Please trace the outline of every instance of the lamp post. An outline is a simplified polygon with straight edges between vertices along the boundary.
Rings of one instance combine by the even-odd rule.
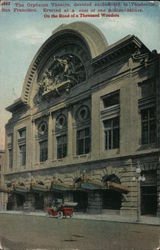
[[[146,176],[142,175],[141,171],[142,173],[140,162],[137,162],[136,172],[136,176],[135,179],[137,182],[137,189],[138,187],[137,194],[137,222],[141,221],[140,220],[140,209],[141,201],[141,197],[140,193],[141,195],[140,185],[141,181],[143,182],[145,181],[145,177]]]

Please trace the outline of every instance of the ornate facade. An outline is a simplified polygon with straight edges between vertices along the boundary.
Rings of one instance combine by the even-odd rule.
[[[154,51],[150,51],[135,35],[130,35],[111,45],[108,44],[106,39],[97,27],[87,23],[77,22],[59,26],[40,48],[30,65],[24,83],[21,97],[6,109],[12,113],[12,117],[6,125],[6,155],[5,180],[6,186],[9,193],[8,209],[20,209],[27,210],[45,209],[54,199],[59,198],[64,200],[78,202],[77,211],[104,213],[118,213],[122,215],[136,216],[138,210],[145,215],[149,214],[156,215],[160,214],[160,148],[160,95],[159,72],[159,55]],[[135,172],[141,167],[141,172]]]

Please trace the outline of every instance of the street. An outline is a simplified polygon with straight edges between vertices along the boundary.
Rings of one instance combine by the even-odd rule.
[[[101,221],[88,220],[68,219],[63,219],[59,220],[54,218],[35,216],[18,215],[0,214],[0,250],[2,245],[2,250],[157,250],[160,243],[160,227],[157,226],[124,223],[120,223]]]

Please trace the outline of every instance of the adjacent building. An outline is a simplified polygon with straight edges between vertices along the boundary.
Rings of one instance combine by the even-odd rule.
[[[57,197],[63,200],[78,202],[77,210],[86,212],[109,213],[136,217],[138,211],[143,215],[150,215],[159,216],[160,212],[160,93],[159,70],[159,56],[156,51],[150,51],[135,35],[129,35],[109,46],[106,39],[98,28],[88,23],[80,22],[75,22],[70,24],[59,26],[39,49],[29,67],[23,86],[21,97],[6,109],[12,113],[12,117],[6,125],[6,151],[5,180],[6,186],[9,192],[8,209],[22,209],[35,210],[44,209],[52,203]]]
[[[3,174],[5,163],[5,152],[4,150],[0,150],[0,210],[6,210],[7,200],[8,197],[7,196],[6,192],[4,192],[5,190],[4,181]]]

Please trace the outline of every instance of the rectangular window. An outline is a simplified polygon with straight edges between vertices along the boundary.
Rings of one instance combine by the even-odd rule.
[[[77,155],[88,154],[90,151],[90,129],[89,127],[78,131],[77,132]]]
[[[107,108],[112,106],[117,105],[120,103],[119,96],[119,92],[115,92],[113,93],[112,93],[104,97],[103,100],[104,108]]]
[[[119,117],[114,118],[109,120],[105,120],[104,123],[105,140],[105,149],[107,150],[119,148],[120,137],[119,126]]]
[[[156,140],[156,119],[155,108],[150,108],[141,111],[141,120],[142,136],[142,144],[150,144],[155,142]]]
[[[13,150],[11,149],[9,149],[9,168],[12,168],[13,166]]]
[[[152,96],[156,95],[155,94],[155,84],[153,79],[151,80],[149,80],[145,81],[139,85],[141,94],[141,98],[146,98]]]
[[[23,129],[19,130],[19,138],[22,138],[20,139],[25,138],[26,138],[26,129]]]
[[[62,136],[57,137],[57,159],[59,159],[63,158],[67,156],[67,137],[66,135],[62,135]]]
[[[48,158],[48,141],[47,140],[45,141],[40,142],[40,162],[43,162],[47,160]]]
[[[19,146],[20,154],[20,166],[25,166],[26,164],[26,145],[21,145],[23,146]]]

